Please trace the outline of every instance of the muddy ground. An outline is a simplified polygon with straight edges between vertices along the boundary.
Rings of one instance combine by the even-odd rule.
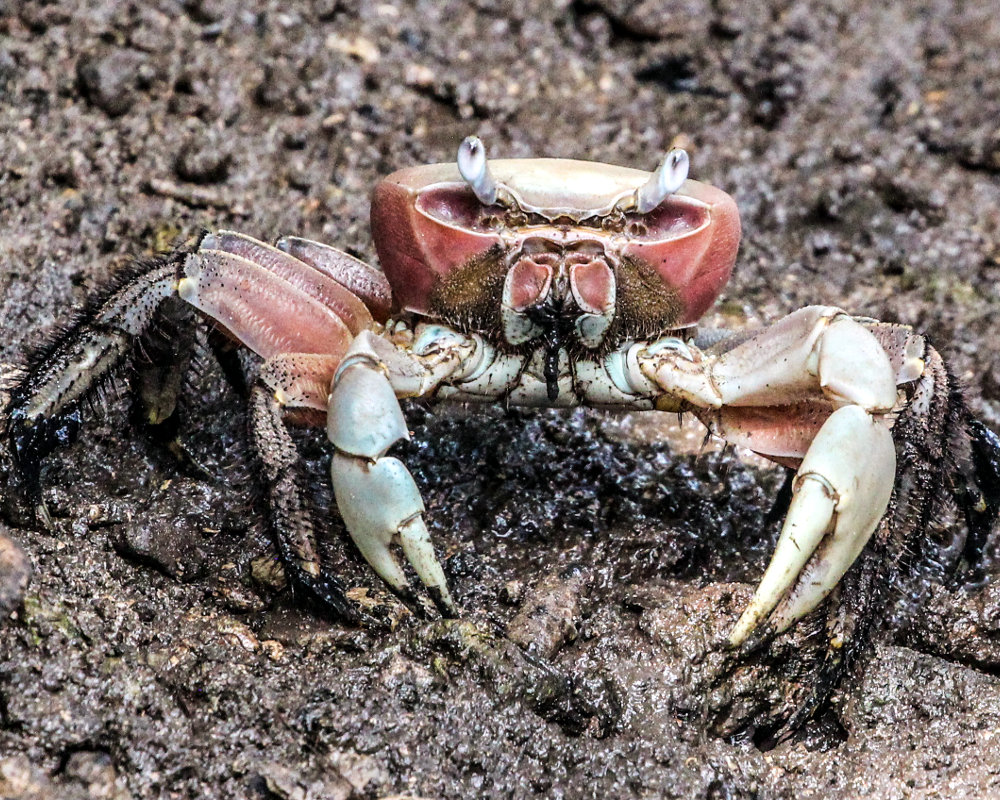
[[[379,621],[359,630],[325,619],[293,602],[274,563],[246,459],[241,404],[198,339],[199,372],[185,390],[175,448],[130,425],[127,394],[90,419],[77,443],[49,459],[44,477],[51,528],[19,527],[7,501],[0,531],[22,547],[33,575],[0,627],[0,796],[22,798],[749,797],[1000,797],[1000,586],[936,588],[927,609],[880,645],[869,665],[800,736],[771,749],[755,735],[716,735],[780,698],[804,635],[792,635],[770,667],[718,685],[719,646],[765,563],[777,531],[763,521],[782,476],[758,463],[660,438],[662,421],[584,413],[408,408],[415,439],[406,456],[425,491],[432,531],[465,614],[460,621],[420,620],[392,600],[351,550],[330,500],[322,435],[302,432],[327,557]],[[989,5],[929,0],[920,3],[559,0],[517,3],[177,0],[144,3],[0,1],[0,362],[15,364],[116,268],[212,227],[233,227],[266,239],[292,231],[374,258],[367,227],[368,193],[377,177],[400,166],[451,159],[462,136],[477,132],[494,155],[582,157],[650,168],[672,143],[690,149],[694,176],[730,190],[743,209],[745,237],[734,278],[709,321],[736,327],[767,321],[808,303],[825,302],[926,330],[962,378],[972,406],[995,430],[1000,424],[1000,126],[1000,22]],[[17,578],[19,549],[6,546],[0,567]]]

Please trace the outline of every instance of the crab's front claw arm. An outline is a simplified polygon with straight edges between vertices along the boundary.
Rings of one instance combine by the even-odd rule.
[[[761,633],[780,633],[818,606],[830,593],[857,558],[886,511],[893,488],[896,465],[895,449],[889,429],[857,405],[846,405],[831,414],[814,439],[794,479],[792,500],[772,559],[752,599],[730,635],[731,645],[739,646],[766,621]]]
[[[791,503],[773,558],[751,601],[729,638],[734,647],[743,644],[757,631],[761,636],[784,630],[818,606],[856,560],[886,512],[896,477],[895,449],[885,416],[897,404],[897,381],[915,371],[905,352],[895,365],[870,330],[836,308],[812,307],[800,310],[733,346],[702,351],[677,339],[663,339],[636,353],[635,363],[643,377],[662,393],[657,406],[667,409],[691,408],[716,433],[787,465],[798,465]]]
[[[363,556],[390,587],[407,600],[414,600],[414,594],[402,569],[389,547],[397,541],[440,611],[447,616],[457,616],[457,609],[449,592],[443,570],[436,556],[422,515],[425,509],[415,482],[402,462],[386,455],[391,445],[410,436],[395,393],[386,373],[386,365],[378,355],[375,337],[361,336],[352,347],[336,375],[329,405],[328,434],[337,451],[332,460],[331,473],[337,504],[350,534]]]

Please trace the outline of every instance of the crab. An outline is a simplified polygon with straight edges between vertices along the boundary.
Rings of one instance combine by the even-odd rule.
[[[276,542],[292,581],[345,617],[357,616],[338,579],[324,574],[296,474],[298,457],[286,421],[325,425],[333,450],[331,476],[337,505],[356,548],[390,588],[411,604],[420,599],[399,552],[442,615],[460,614],[427,529],[420,492],[404,463],[387,453],[409,434],[399,399],[691,413],[714,435],[789,468],[787,513],[769,566],[729,636],[730,646],[750,652],[827,603],[827,688],[861,654],[878,617],[877,604],[857,602],[838,588],[847,573],[856,575],[849,589],[885,594],[906,565],[927,553],[946,563],[980,565],[1000,507],[1000,439],[972,416],[939,354],[911,327],[857,317],[833,306],[807,306],[759,330],[712,331],[697,326],[730,278],[742,232],[736,204],[723,190],[687,178],[688,155],[672,149],[653,172],[599,163],[559,159],[488,160],[481,140],[470,136],[459,147],[457,162],[404,168],[383,179],[374,190],[370,221],[381,270],[325,244],[290,236],[271,245],[226,229],[204,235],[196,245],[129,272],[42,352],[11,394],[7,435],[29,489],[38,485],[41,459],[64,440],[81,402],[131,354],[168,299],[178,297],[262,360],[248,390],[251,437],[265,475]],[[955,547],[934,546],[928,525],[952,498],[964,513],[967,529]]]

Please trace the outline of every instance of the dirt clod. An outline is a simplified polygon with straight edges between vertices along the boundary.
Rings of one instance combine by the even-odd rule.
[[[110,52],[87,56],[81,59],[77,66],[77,78],[80,91],[89,102],[113,117],[119,117],[127,113],[133,106],[136,100],[135,92],[136,70],[142,59],[138,53],[121,50],[115,50]]]
[[[24,551],[17,543],[0,531],[0,618],[4,617],[16,608],[23,598],[31,576],[31,566]]]

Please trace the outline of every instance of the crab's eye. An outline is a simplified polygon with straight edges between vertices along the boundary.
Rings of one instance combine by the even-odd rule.
[[[644,185],[638,188],[634,196],[634,207],[640,214],[644,214],[655,209],[668,197],[678,191],[686,179],[689,171],[689,156],[684,150],[676,148],[669,151],[658,168]]]
[[[493,205],[497,201],[498,193],[498,187],[490,171],[486,156],[485,146],[477,136],[468,136],[460,145],[457,156],[457,165],[460,173],[481,203],[485,206]]]

